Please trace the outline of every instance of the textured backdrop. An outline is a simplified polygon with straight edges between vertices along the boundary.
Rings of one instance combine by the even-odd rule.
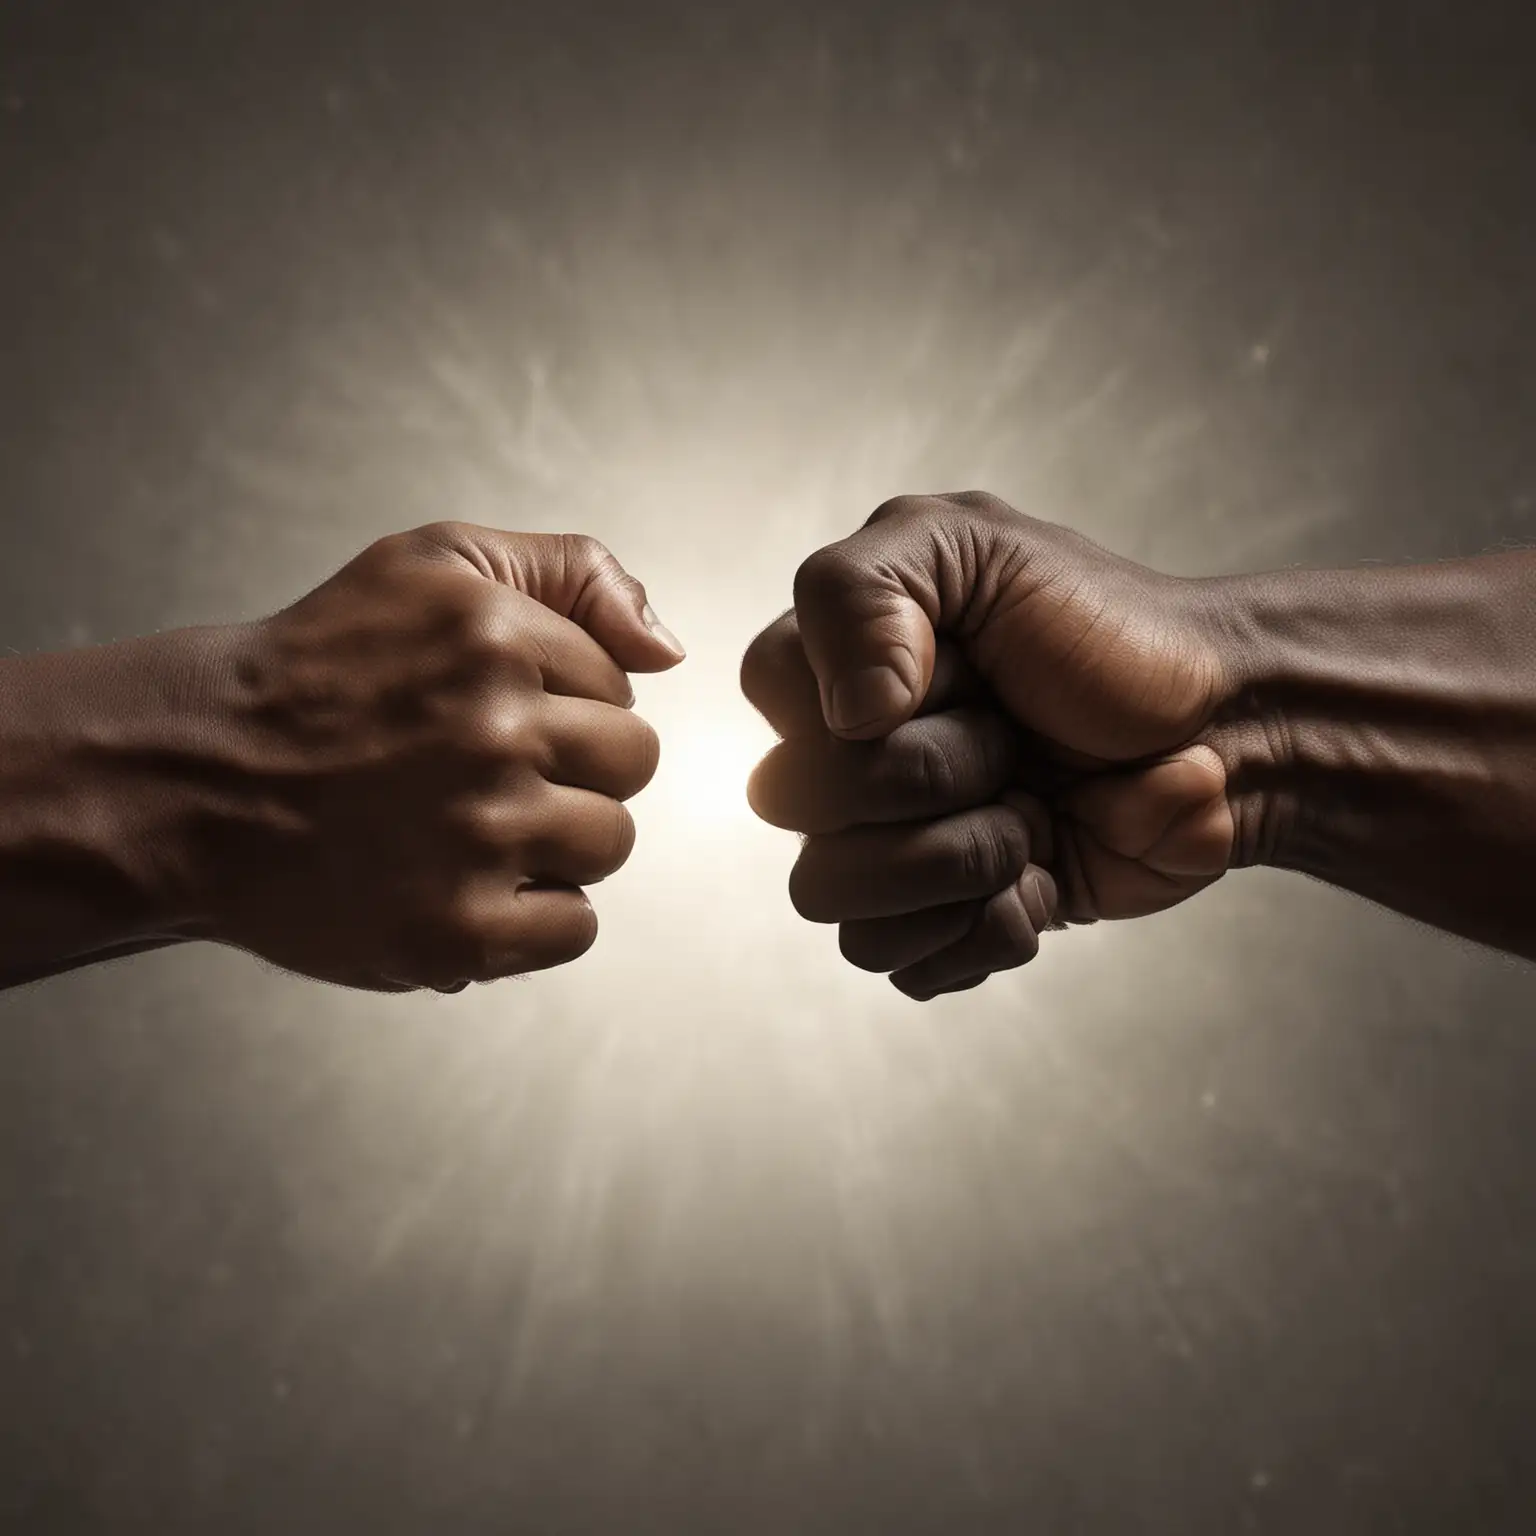
[[[1244,871],[1162,917],[1053,936],[1031,967],[923,1009],[838,960],[834,935],[796,920],[782,891],[794,841],[750,822],[739,786],[764,736],[733,687],[745,641],[785,604],[797,560],[895,492],[980,487],[1178,573],[1465,554],[1536,535],[1536,105],[1523,5],[1397,3],[510,4],[4,0],[0,36],[0,644],[27,652],[276,609],[383,532],[438,517],[600,534],[643,579],[692,659],[640,691],[665,745],[630,867],[595,894],[604,936],[576,969],[449,998],[380,1000],[304,984],[217,949],[169,951],[0,996],[0,1528],[17,1533],[874,1536],[1527,1531],[1536,1527],[1536,973],[1294,876]]]

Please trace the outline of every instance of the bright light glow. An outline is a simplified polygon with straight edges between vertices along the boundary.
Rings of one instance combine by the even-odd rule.
[[[658,800],[665,799],[680,817],[679,825],[694,824],[718,833],[723,823],[748,820],[752,814],[746,802],[746,783],[752,769],[772,744],[773,734],[741,713],[741,717],[685,719],[663,736],[663,753],[655,785]]]

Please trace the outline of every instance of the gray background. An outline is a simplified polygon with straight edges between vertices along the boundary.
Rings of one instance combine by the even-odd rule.
[[[600,534],[641,577],[694,656],[640,696],[668,745],[630,867],[596,894],[605,934],[580,967],[451,999],[378,999],[311,986],[217,949],[158,953],[0,997],[0,1528],[22,1532],[434,1533],[1503,1532],[1534,1528],[1536,973],[1296,877],[1245,871],[1163,917],[1055,936],[1034,966],[924,1010],[839,962],[832,934],[797,922],[781,892],[793,841],[750,823],[736,790],[761,736],[732,687],[742,645],[786,600],[797,559],[897,491],[982,486],[1164,568],[1188,573],[1468,553],[1536,534],[1536,99],[1520,4],[568,4],[4,3],[0,41],[0,642],[25,652],[273,610],[384,531],[438,516]]]

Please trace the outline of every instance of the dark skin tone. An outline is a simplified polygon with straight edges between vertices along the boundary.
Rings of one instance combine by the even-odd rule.
[[[682,659],[682,649],[651,613],[643,590],[595,540],[440,524],[380,540],[306,598],[260,623],[178,631],[92,650],[0,662],[0,985],[14,984],[102,958],[199,938],[236,946],[303,976],[374,991],[445,990],[574,961],[594,943],[597,922],[583,889],[619,869],[633,848],[634,826],[623,804],[649,781],[659,760],[656,733],[635,715],[628,672],[664,671]]]
[[[983,493],[892,500],[852,537],[812,554],[797,573],[794,608],[756,639],[742,664],[743,690],[784,739],[754,772],[748,796],[761,817],[805,836],[789,892],[804,917],[838,925],[844,955],[919,1000],[967,988],[1034,958],[1044,928],[1145,915],[1192,897],[1233,868],[1262,864],[1300,871],[1467,938],[1536,960],[1536,551],[1517,551],[1434,564],[1201,579],[1173,578],[1117,557],[1070,530],[1026,516]]]
[[[748,795],[764,819],[805,835],[790,894],[806,917],[839,926],[844,954],[918,999],[967,988],[1033,958],[1045,928],[1153,913],[1196,894],[1232,868],[1262,864],[1302,871],[1454,933],[1536,960],[1536,551],[1432,564],[1187,580],[1161,575],[979,493],[891,501],[858,533],[809,557],[798,574],[794,608],[759,637],[743,662],[743,688],[785,739],[754,773]],[[622,802],[648,782],[658,760],[655,734],[633,715],[627,672],[664,670],[682,657],[635,583],[595,541],[440,524],[382,540],[306,598],[260,623],[170,633],[84,652],[0,661],[0,987],[109,957],[198,938],[232,945],[319,980],[383,991],[444,990],[567,962],[587,951],[597,927],[582,889],[623,865],[634,835]]]

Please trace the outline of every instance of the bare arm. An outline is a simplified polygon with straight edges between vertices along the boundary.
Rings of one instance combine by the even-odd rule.
[[[37,979],[84,963],[197,938],[226,943],[318,980],[381,991],[447,989],[573,961],[596,939],[596,918],[582,890],[625,863],[635,832],[623,803],[651,778],[658,750],[654,732],[635,715],[627,671],[662,671],[681,660],[681,647],[655,621],[641,588],[595,540],[439,524],[380,540],[306,598],[261,623],[184,630],[79,652],[0,662],[0,987]]]
[[[35,980],[82,964],[172,943],[195,936],[177,888],[176,858],[198,790],[197,762],[212,755],[220,694],[229,687],[218,632],[199,629],[66,654],[9,659],[0,664],[0,987]]]
[[[1263,864],[1301,871],[1448,931],[1536,960],[1536,551],[1519,551],[1441,563],[1318,571],[1297,570],[1213,581],[1211,596],[1227,637],[1228,701],[1210,738],[1225,761],[1237,833],[1233,865]]]
[[[1149,915],[1199,894],[1235,868],[1264,864],[1303,872],[1448,931],[1536,960],[1536,550],[1451,561],[1197,579],[1174,578],[1121,558],[1074,532],[975,492],[888,501],[854,534],[809,556],[796,576],[795,607],[757,638],[743,662],[743,688],[784,738],[753,775],[752,802],[767,820],[805,835],[790,894],[808,919],[840,925],[844,955],[922,1000],[1031,960],[1043,928]],[[961,650],[1016,730],[1024,796],[999,792],[996,750],[964,714],[915,720],[946,640]]]

